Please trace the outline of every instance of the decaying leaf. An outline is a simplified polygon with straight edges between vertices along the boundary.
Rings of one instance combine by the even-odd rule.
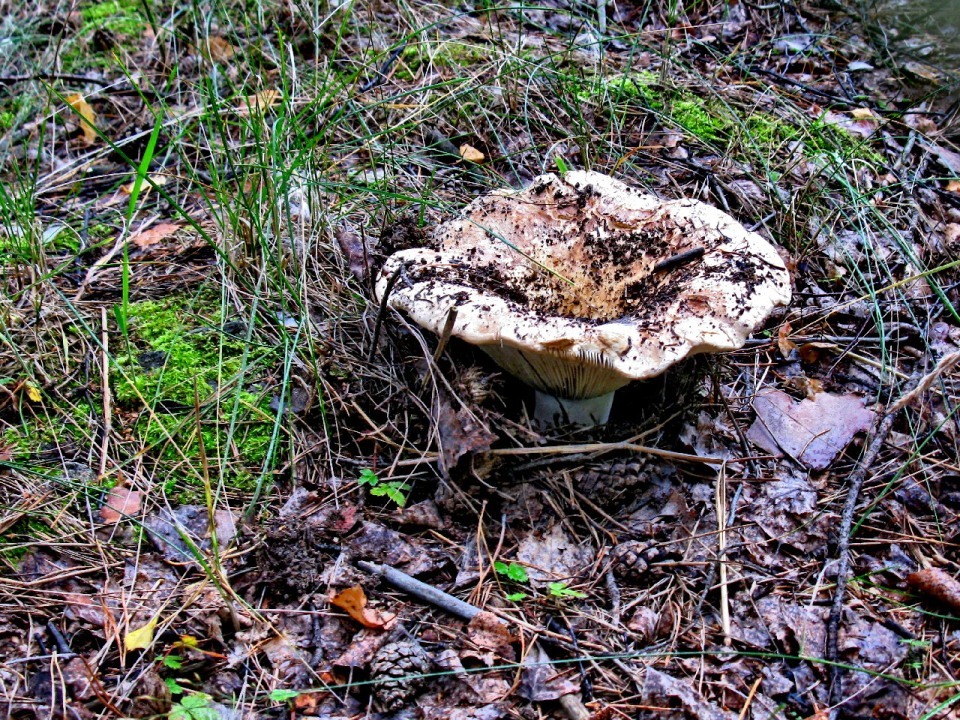
[[[552,663],[546,653],[538,644],[533,644],[523,662],[523,669],[520,684],[516,693],[529,701],[538,702],[556,700],[563,696],[578,692],[580,688],[575,675],[561,675],[559,671],[564,667]]]
[[[135,232],[130,238],[130,242],[140,248],[145,248],[156,244],[178,231],[183,226],[173,223],[160,223],[149,228]]]
[[[217,36],[211,36],[202,40],[200,51],[202,55],[212,62],[218,62],[225,63],[231,60],[236,53],[236,48],[228,41],[224,38]]]
[[[71,93],[65,97],[65,102],[81,117],[79,122],[83,135],[85,144],[91,144],[97,139],[98,135],[96,128],[97,120],[97,116],[91,105],[87,101],[81,93]]]
[[[491,651],[505,660],[511,662],[515,661],[515,653],[512,645],[517,639],[503,622],[490,612],[481,612],[471,619],[466,629],[467,637],[476,647]]]
[[[906,578],[908,586],[926,599],[930,599],[948,606],[956,612],[960,613],[960,582],[947,572],[937,568],[926,568],[912,573]]]
[[[870,429],[875,414],[865,407],[862,399],[856,396],[818,393],[813,400],[807,399],[798,402],[782,391],[774,390],[759,395],[753,400],[757,418],[748,431],[747,436],[754,444],[773,455],[779,456],[784,452],[814,470],[824,470],[844,449],[857,433]]]
[[[517,561],[526,566],[529,577],[535,581],[564,581],[588,568],[593,560],[595,554],[591,545],[571,536],[560,523],[556,523],[543,532],[531,531],[520,541],[516,553]]]
[[[115,524],[125,517],[129,517],[135,515],[140,511],[142,496],[140,492],[121,486],[115,486],[107,495],[99,513],[101,521],[106,524]]]
[[[365,627],[373,629],[386,629],[394,624],[397,616],[391,613],[382,613],[372,608],[367,607],[367,599],[362,587],[357,585],[341,592],[330,599],[331,604],[344,610],[355,620]]]
[[[723,710],[707,700],[696,690],[698,684],[678,679],[650,667],[646,671],[642,696],[646,704],[657,707],[672,707],[678,704],[682,707],[686,717],[696,718],[700,720],[733,720],[737,717],[734,713]]]
[[[139,649],[146,649],[152,643],[158,620],[158,616],[154,616],[144,625],[132,631],[128,631],[124,637],[124,646],[127,651]]]
[[[488,450],[497,437],[469,411],[465,407],[456,412],[446,398],[441,398],[438,416],[438,430],[440,438],[442,466],[446,472],[451,471],[464,456]]]
[[[476,163],[480,163],[485,160],[485,156],[483,152],[468,144],[462,144],[459,148],[459,153],[462,159],[468,162]]]

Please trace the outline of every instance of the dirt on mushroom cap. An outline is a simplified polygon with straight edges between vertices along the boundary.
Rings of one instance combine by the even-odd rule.
[[[381,272],[376,291],[381,297],[392,274],[402,276],[390,296],[390,305],[407,313],[418,323],[439,333],[451,305],[460,310],[452,333],[483,348],[507,369],[542,390],[567,397],[588,397],[615,389],[634,379],[653,377],[682,358],[698,352],[737,349],[774,307],[790,301],[789,275],[774,246],[720,210],[691,199],[664,201],[597,172],[568,172],[562,179],[551,173],[538,178],[524,191],[499,190],[474,200],[459,218],[440,225],[434,233],[434,249],[410,249],[391,255]],[[584,364],[609,371],[587,382],[569,377],[574,367]],[[692,261],[662,270],[664,260],[699,248]],[[529,380],[531,362],[549,367],[537,368]]]

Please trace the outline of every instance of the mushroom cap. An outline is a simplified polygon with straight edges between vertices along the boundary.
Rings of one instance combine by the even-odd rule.
[[[497,190],[473,200],[458,217],[439,225],[433,233],[433,247],[402,250],[389,257],[380,272],[374,289],[381,300],[393,276],[399,275],[387,302],[436,334],[442,332],[451,306],[458,310],[451,334],[483,349],[504,369],[540,391],[575,400],[606,394],[634,380],[655,377],[688,355],[738,349],[775,307],[790,302],[790,276],[775,247],[718,209],[692,199],[662,200],[600,173],[574,170],[562,176],[543,174],[524,190]],[[656,266],[667,259],[694,249],[693,257],[672,267]]]

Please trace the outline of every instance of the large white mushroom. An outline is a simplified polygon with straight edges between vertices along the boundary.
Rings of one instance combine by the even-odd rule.
[[[665,201],[598,172],[570,171],[559,177],[551,173],[538,177],[524,191],[496,190],[471,202],[460,216],[436,227],[431,247],[402,250],[387,258],[376,281],[376,295],[435,333],[442,333],[451,307],[458,309],[451,334],[479,347],[504,369],[537,390],[536,418],[547,424],[563,420],[587,426],[607,421],[614,391],[632,381],[654,377],[689,355],[737,349],[776,307],[790,302],[790,276],[775,247],[722,211],[693,199]]]

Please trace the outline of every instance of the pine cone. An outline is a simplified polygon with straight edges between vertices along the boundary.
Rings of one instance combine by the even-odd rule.
[[[666,474],[668,477],[675,472],[672,467],[665,463],[651,460],[647,458],[634,456],[630,458],[615,458],[586,467],[574,476],[574,485],[579,492],[601,507],[622,507],[629,504],[625,501],[634,497],[633,489],[645,487]]]
[[[370,662],[371,679],[375,681],[374,694],[377,705],[384,712],[391,712],[401,708],[416,695],[423,683],[422,675],[430,669],[430,661],[417,640],[402,638],[385,644],[377,653]]]
[[[643,579],[648,573],[650,569],[650,564],[665,557],[664,550],[651,541],[627,541],[613,548],[612,557],[614,562],[613,567],[615,574],[625,579],[635,581]]]

